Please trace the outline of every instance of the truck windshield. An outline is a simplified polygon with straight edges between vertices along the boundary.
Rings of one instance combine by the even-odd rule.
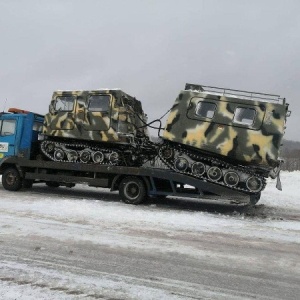
[[[89,101],[88,108],[89,111],[100,112],[105,111],[109,111],[110,105],[110,95],[92,95],[88,97]]]
[[[61,96],[56,98],[55,109],[57,111],[71,111],[73,110],[75,98],[72,96]]]
[[[13,135],[15,132],[16,125],[16,121],[14,120],[0,120],[0,135],[3,136]]]

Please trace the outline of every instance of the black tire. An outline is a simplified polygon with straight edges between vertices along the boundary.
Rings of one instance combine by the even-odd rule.
[[[47,181],[46,184],[48,187],[55,188],[57,188],[61,185],[57,182]]]
[[[17,191],[21,189],[22,187],[22,179],[18,171],[14,168],[9,168],[5,170],[2,176],[2,184],[5,189],[11,191]]]
[[[253,206],[260,200],[261,195],[260,191],[259,193],[253,194],[250,196],[250,205],[254,205]]]
[[[136,205],[141,203],[146,200],[147,196],[147,191],[144,183],[140,178],[136,177],[125,177],[121,182],[119,186],[119,193],[123,202],[127,203],[128,204],[132,204]]]

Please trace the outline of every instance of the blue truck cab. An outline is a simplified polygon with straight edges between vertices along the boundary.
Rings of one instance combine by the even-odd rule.
[[[4,112],[0,113],[0,164],[5,157],[12,156],[20,157],[30,159],[35,155],[38,149],[38,135],[41,131],[43,124],[44,117],[41,115],[35,113],[14,108],[10,108],[8,112]]]

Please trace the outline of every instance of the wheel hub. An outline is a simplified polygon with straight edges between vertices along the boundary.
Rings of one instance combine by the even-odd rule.
[[[127,188],[125,190],[126,196],[129,198],[134,199],[138,197],[140,192],[138,186],[134,183],[128,183]]]
[[[208,177],[213,181],[218,181],[222,176],[222,172],[220,168],[218,167],[213,166],[212,168],[211,166],[207,173]]]
[[[258,192],[262,189],[263,183],[262,185],[262,181],[259,177],[253,176],[252,176],[247,180],[246,185],[249,190],[253,192]]]
[[[6,181],[8,185],[13,185],[16,181],[16,176],[15,176],[11,173],[9,173],[6,178]]]
[[[237,173],[233,171],[230,171],[226,173],[224,177],[224,181],[227,185],[232,186],[236,186],[239,182],[239,177]]]
[[[187,169],[189,164],[187,160],[188,159],[186,159],[183,157],[178,157],[175,161],[175,163],[174,163],[177,170],[183,172]]]

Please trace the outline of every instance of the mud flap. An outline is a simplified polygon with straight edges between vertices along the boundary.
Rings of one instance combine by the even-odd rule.
[[[276,187],[278,190],[282,191],[282,186],[280,178],[280,171],[279,171],[277,176],[277,180]]]

